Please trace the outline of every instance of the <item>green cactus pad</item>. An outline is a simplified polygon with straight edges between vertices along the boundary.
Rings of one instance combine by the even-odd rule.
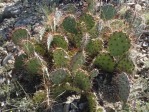
[[[99,34],[98,28],[99,26],[98,25],[100,24],[97,24],[95,25],[94,26],[89,32],[88,31],[90,38],[98,38]]]
[[[93,57],[97,55],[102,49],[103,45],[102,47],[103,43],[103,42],[97,38],[98,39],[91,39],[86,46],[85,50],[89,56]]]
[[[77,34],[77,27],[76,29],[77,24],[75,18],[74,18],[70,16],[69,16],[65,18],[62,23],[63,28],[68,32],[73,34]]]
[[[27,55],[23,54],[19,55],[15,60],[15,64],[14,65],[16,70],[17,68],[17,70],[22,68],[23,67],[25,63],[23,62],[27,59]]]
[[[122,73],[118,75],[116,79],[118,86],[120,99],[124,102],[126,103],[130,92],[130,86],[128,77],[126,73]]]
[[[121,71],[124,71],[128,73],[132,73],[132,72],[134,68],[134,64],[133,63],[129,58],[126,57],[124,58],[123,59],[119,61],[117,68],[118,69]]]
[[[95,67],[100,68],[104,70],[109,72],[113,72],[115,65],[114,59],[112,58],[113,57],[108,54],[103,53],[103,54],[97,56],[94,61],[93,64]]]
[[[82,67],[85,62],[86,56],[85,57],[85,52],[83,51],[79,52],[77,52],[72,58],[70,68],[71,66],[71,69],[73,72],[77,70],[77,69]]]
[[[92,93],[88,93],[87,95],[86,93],[87,103],[88,101],[89,112],[98,112],[97,109],[97,100],[95,99],[97,99],[95,95]],[[102,111],[101,110],[101,112],[102,112]]]
[[[40,60],[38,58],[34,57],[34,58],[29,59],[25,64],[27,72],[30,74],[40,74],[42,71],[42,64]]]
[[[82,30],[87,31],[91,30],[94,26],[95,25],[95,21],[93,17],[89,14],[83,14],[80,18],[80,25],[82,26],[80,26]]]
[[[36,43],[38,44],[35,44],[35,52],[36,52],[42,56],[44,56],[46,53],[46,47],[44,45],[40,44]]]
[[[25,41],[22,41],[21,47],[25,53],[29,56],[34,54],[34,45],[32,44],[33,43],[28,40],[23,40]]]
[[[88,75],[87,71],[81,70],[83,69],[78,69],[75,73],[74,80],[73,80],[75,87],[77,87],[81,89],[81,90],[88,91],[91,87],[91,83],[89,79],[89,75]]]
[[[63,93],[66,92],[71,92],[69,91],[74,92],[81,93],[82,92],[79,88],[72,86],[71,85],[67,83],[68,84],[62,84],[57,86],[57,85],[50,89],[53,89],[51,90],[52,92],[52,96],[53,98],[57,98],[59,96]]]
[[[70,76],[70,74],[69,70],[62,68],[58,68],[60,69],[57,69],[51,72],[50,75],[50,79],[54,84],[58,84],[57,85],[62,83],[66,78]]]
[[[21,41],[24,40],[28,40],[26,39],[30,38],[29,32],[28,32],[26,28],[23,28],[19,27],[21,28],[16,28],[12,33],[11,38],[12,36],[12,40],[16,45],[20,45]]]
[[[94,69],[89,73],[90,77],[91,80],[98,76],[99,72],[98,69]]]
[[[83,34],[80,32],[79,32],[75,35],[71,36],[71,40],[70,38],[72,44],[77,48],[80,48],[81,47],[82,37],[83,39]]]
[[[33,102],[36,104],[40,104],[45,100],[46,96],[46,92],[43,90],[38,90],[40,91],[36,91],[34,94],[33,98]]]
[[[53,59],[55,67],[64,67],[68,66],[70,58],[68,54],[64,49],[60,48],[56,48],[53,52]]]
[[[116,56],[124,54],[125,52],[129,50],[130,46],[131,46],[129,38],[125,33],[121,32],[114,32],[110,37],[109,44],[108,42],[109,50],[109,51],[112,56]]]
[[[101,7],[101,16],[100,14],[101,19],[106,20],[108,20],[113,19],[116,14],[116,10],[113,5],[109,4],[107,5],[105,5]]]
[[[68,48],[68,42],[67,38],[64,37],[60,35],[54,35],[53,38],[53,40],[51,44],[54,48],[57,47],[63,48],[63,49],[67,50]]]

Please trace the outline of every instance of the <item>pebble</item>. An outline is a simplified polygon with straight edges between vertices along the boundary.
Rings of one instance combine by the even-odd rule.
[[[145,40],[142,44],[142,47],[148,47],[149,45]]]
[[[70,106],[72,110],[73,109],[77,109],[78,107],[77,106],[77,102],[72,102]]]
[[[2,8],[6,5],[4,3],[0,3],[0,8]]]
[[[14,60],[8,60],[8,64],[13,64],[14,62]]]

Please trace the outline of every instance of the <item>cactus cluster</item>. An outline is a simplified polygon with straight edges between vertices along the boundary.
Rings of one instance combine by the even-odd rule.
[[[98,106],[97,105],[96,99],[92,93],[92,80],[97,77],[98,73],[98,69],[102,71],[107,72],[112,74],[116,72],[120,73],[123,72],[131,73],[134,67],[133,63],[129,58],[128,53],[131,46],[131,42],[129,38],[129,33],[122,31],[116,31],[112,29],[112,24],[110,28],[106,23],[100,31],[99,28],[99,22],[96,17],[89,13],[82,13],[79,17],[72,14],[68,14],[68,15],[62,18],[56,31],[51,31],[53,30],[46,31],[44,37],[38,42],[30,38],[30,35],[26,29],[27,28],[19,28],[15,29],[12,33],[12,41],[22,49],[25,52],[18,57],[17,56],[15,64],[17,68],[21,66],[30,74],[43,74],[43,67],[45,66],[48,68],[49,74],[46,78],[48,83],[49,81],[53,86],[51,87],[53,91],[53,96],[60,94],[64,91],[71,91],[87,96],[88,102],[89,102],[90,112],[96,112]],[[122,100],[126,102],[128,94],[128,81],[124,74],[121,74],[118,78],[119,93]],[[116,14],[116,10],[113,5],[104,5],[101,9],[100,19],[102,19],[104,23],[114,18]],[[122,96],[124,91],[126,91],[126,95]],[[84,43],[83,39],[87,38]],[[123,89],[122,85],[126,86]],[[109,29],[109,31],[106,30]]]

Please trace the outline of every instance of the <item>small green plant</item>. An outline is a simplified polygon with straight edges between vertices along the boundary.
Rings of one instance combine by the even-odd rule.
[[[129,50],[131,47],[131,41],[127,32],[125,32],[128,27],[125,27],[118,31],[113,28],[124,25],[123,20],[118,22],[115,27],[115,17],[117,12],[113,5],[108,4],[100,7],[100,21],[103,21],[103,26],[100,26],[99,25],[99,18],[92,14],[88,12],[84,12],[79,15],[67,14],[63,18],[58,24],[58,27],[55,31],[51,30],[47,30],[41,40],[37,41],[33,39],[31,39],[27,29],[25,28],[19,28],[15,29],[12,33],[12,41],[17,45],[25,52],[16,59],[15,66],[18,70],[20,66],[26,70],[28,74],[37,74],[43,76],[42,81],[44,84],[47,100],[50,94],[48,90],[52,90],[51,95],[54,99],[59,95],[64,92],[74,92],[81,95],[86,97],[88,102],[90,112],[101,112],[102,110],[98,104],[97,101],[96,95],[93,94],[93,80],[98,78],[99,71],[109,75],[104,77],[110,77],[113,82],[112,83],[108,80],[111,85],[116,86],[119,91],[117,91],[115,96],[118,94],[119,97],[115,100],[113,97],[109,100],[113,100],[112,102],[120,101],[126,102],[129,94],[129,82],[127,76],[122,72],[131,73],[134,67],[133,63],[129,57]],[[34,102],[40,102],[44,99],[38,95],[38,92],[34,94],[34,99],[38,99]],[[44,96],[43,91],[42,91],[40,96]],[[114,80],[116,75],[116,79],[118,80]],[[120,74],[118,76],[115,74]],[[39,96],[39,99],[36,97]],[[99,27],[101,28],[99,31]],[[121,93],[125,92],[125,94]]]

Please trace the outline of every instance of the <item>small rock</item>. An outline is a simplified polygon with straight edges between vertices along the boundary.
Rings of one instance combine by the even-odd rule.
[[[64,106],[63,112],[69,112],[70,104],[71,103],[66,103]]]
[[[134,75],[134,78],[137,79],[139,78],[139,75],[135,74],[137,75]]]
[[[14,62],[14,60],[8,60],[8,64],[13,64]]]
[[[76,112],[76,110],[74,109],[72,110],[68,111],[70,112]]]
[[[61,104],[57,104],[53,106],[50,112],[64,112],[63,109],[63,105]]]
[[[148,43],[147,42],[143,42],[142,45],[142,47],[148,47]]]
[[[79,107],[80,111],[81,110],[85,107],[87,103],[80,103],[78,107]]]
[[[78,107],[77,106],[77,102],[72,102],[70,106],[72,110],[73,109],[77,109]]]
[[[0,8],[2,8],[6,5],[4,3],[0,3]]]
[[[3,17],[5,18],[9,18],[18,16],[21,12],[22,6],[20,5],[12,5],[14,6],[10,6],[6,7],[3,13]]]

